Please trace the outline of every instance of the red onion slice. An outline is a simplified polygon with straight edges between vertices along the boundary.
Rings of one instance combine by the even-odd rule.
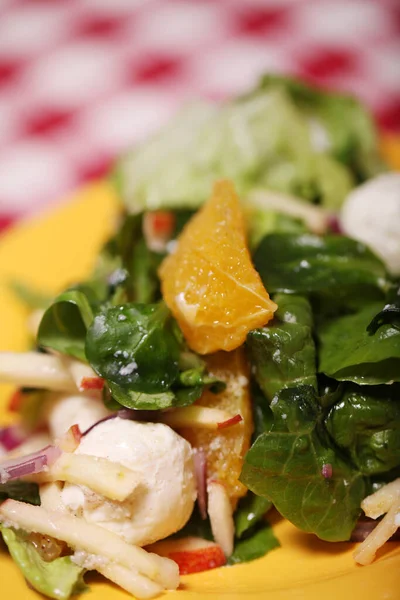
[[[119,418],[127,420],[144,421],[148,421],[153,420],[150,418],[154,418],[154,411],[149,411],[133,410],[125,408],[122,408],[116,412],[106,416],[101,419],[92,425],[82,433],[82,436],[85,436],[95,428],[102,423],[115,418]]]
[[[4,461],[0,463],[0,483],[6,483],[6,482],[14,479],[18,479],[24,476],[44,471],[49,466],[54,463],[56,459],[60,456],[61,450],[56,446],[50,445],[32,454]]]
[[[195,474],[197,487],[197,501],[200,514],[202,519],[207,519],[207,504],[206,481],[206,459],[205,452],[201,449],[197,449],[194,453],[193,457],[194,459]]]
[[[322,476],[326,479],[328,479],[332,478],[333,473],[333,469],[331,464],[330,463],[326,463],[324,464],[323,465],[321,471]]]
[[[343,233],[340,220],[338,216],[333,214],[334,215],[330,215],[328,223],[329,231],[329,232],[333,234],[340,235]]]
[[[27,438],[26,433],[22,430],[20,426],[16,425],[11,425],[0,430],[0,443],[7,452],[13,450],[22,444]]]

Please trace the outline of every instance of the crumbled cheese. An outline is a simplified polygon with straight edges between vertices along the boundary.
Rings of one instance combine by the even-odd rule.
[[[103,556],[98,555],[90,554],[84,551],[78,550],[71,556],[71,561],[79,566],[88,570],[99,570],[109,564],[110,560]]]
[[[131,362],[124,366],[120,368],[119,373],[121,376],[130,375],[136,370],[137,370],[138,365],[137,365],[136,361],[132,360]]]

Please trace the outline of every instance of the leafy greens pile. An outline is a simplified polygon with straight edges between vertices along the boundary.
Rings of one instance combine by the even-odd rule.
[[[279,308],[271,325],[248,333],[247,346],[259,391],[255,396],[262,423],[262,430],[246,457],[241,480],[250,490],[269,499],[283,515],[300,528],[329,541],[348,540],[360,514],[360,504],[364,497],[382,481],[394,479],[394,471],[400,467],[400,329],[396,305],[387,308],[387,300],[400,285],[390,280],[382,263],[364,245],[342,236],[278,233],[265,236],[254,255],[255,266]]]
[[[241,480],[249,489],[272,502],[282,514],[299,527],[329,541],[348,539],[359,515],[361,501],[372,488],[391,477],[400,464],[398,449],[398,410],[400,367],[400,309],[397,283],[390,280],[382,262],[364,245],[339,235],[316,236],[309,233],[301,222],[275,211],[256,215],[257,223],[250,223],[250,229],[259,242],[254,254],[255,265],[279,309],[271,326],[249,333],[246,348],[255,373],[256,387],[254,394],[257,437],[246,458]],[[130,212],[162,207],[171,209],[196,208],[204,201],[215,178],[232,178],[247,207],[252,201],[251,192],[264,189],[289,194],[331,210],[338,210],[351,188],[386,169],[379,155],[375,128],[367,111],[353,98],[312,88],[298,81],[270,75],[264,76],[255,90],[218,108],[206,104],[192,107],[144,145],[120,160],[113,177]]]
[[[205,385],[217,388],[221,384],[205,373],[205,364],[200,357],[189,351],[178,327],[161,298],[156,270],[163,257],[162,253],[155,253],[147,248],[143,234],[142,215],[125,216],[117,235],[107,243],[101,252],[92,276],[85,282],[72,287],[58,296],[45,312],[40,325],[37,340],[40,346],[52,349],[89,363],[98,375],[105,379],[104,401],[111,409],[125,407],[130,409],[155,410],[192,404],[201,394]]]
[[[89,278],[62,293],[52,302],[16,283],[15,290],[33,305],[47,304],[36,340],[41,351],[48,348],[89,363],[105,381],[104,401],[110,409],[158,410],[195,403],[206,385],[217,393],[221,383],[206,372],[204,360],[189,350],[177,325],[162,300],[157,270],[165,254],[149,249],[142,230],[145,212],[162,208],[175,212],[174,240],[184,224],[208,196],[215,179],[230,178],[246,205],[251,205],[251,192],[264,189],[291,195],[334,212],[353,187],[385,169],[378,153],[375,129],[368,113],[354,98],[313,89],[297,81],[266,75],[255,90],[222,106],[200,104],[186,109],[164,130],[119,161],[112,178],[127,208],[116,234],[103,248]],[[253,443],[245,458],[241,480],[250,490],[235,511],[236,542],[230,564],[255,559],[279,545],[263,515],[274,505],[282,515],[303,530],[330,541],[348,540],[359,516],[361,501],[370,491],[400,475],[400,281],[391,281],[383,264],[366,246],[339,235],[316,236],[308,232],[303,223],[275,209],[251,216],[250,230],[254,264],[279,309],[270,325],[250,332],[245,345],[253,370],[252,391],[255,428]],[[46,564],[23,533],[3,528],[2,535],[16,562],[33,587],[53,598],[65,598],[82,589],[82,571],[65,556]],[[8,497],[39,504],[37,485],[18,482],[0,487],[0,501]],[[212,536],[209,521],[202,521],[196,509],[190,521],[178,535]],[[30,390],[29,408],[33,420],[39,411],[40,392]]]
[[[219,107],[212,104],[196,104],[179,113],[169,125],[148,141],[121,159],[115,168],[114,179],[125,204],[132,213],[163,208],[197,208],[206,199],[215,180],[225,178],[233,181],[240,196],[245,197],[254,189],[266,189],[291,194],[330,209],[337,209],[353,186],[379,173],[384,167],[377,150],[376,132],[371,117],[361,104],[353,98],[335,93],[323,92],[297,81],[277,76],[268,75],[262,78],[255,90]]]

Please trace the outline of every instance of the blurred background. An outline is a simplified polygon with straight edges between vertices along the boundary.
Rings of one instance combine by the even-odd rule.
[[[155,130],[185,103],[199,96],[218,101],[248,88],[266,71],[300,76],[317,83],[353,93],[372,109],[382,129],[400,133],[400,0],[0,0],[0,228],[5,229],[17,220],[25,218],[59,202],[75,188],[106,173],[116,156]]]

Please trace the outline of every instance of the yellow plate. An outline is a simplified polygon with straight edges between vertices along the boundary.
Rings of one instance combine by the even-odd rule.
[[[213,570],[206,573],[182,577],[181,591],[167,595],[170,600],[188,600],[201,598],[239,600],[251,599],[288,600],[398,600],[400,596],[400,547],[393,543],[387,545],[376,562],[368,567],[357,567],[352,560],[353,543],[327,544],[297,530],[281,518],[273,526],[282,546],[263,558],[247,564]],[[43,290],[53,293],[84,276],[89,268],[100,245],[112,228],[118,212],[116,200],[108,187],[104,184],[93,186],[77,195],[73,200],[49,215],[18,226],[5,235],[0,244],[0,349],[21,350],[26,346],[26,311],[7,289],[8,281],[16,278]],[[0,553],[1,597],[16,600],[37,600],[38,596],[27,588],[21,575],[4,550]],[[98,578],[89,576],[92,592],[87,600],[116,600],[128,597],[124,592]],[[2,422],[11,420],[5,408],[11,387],[0,386],[0,418]]]

